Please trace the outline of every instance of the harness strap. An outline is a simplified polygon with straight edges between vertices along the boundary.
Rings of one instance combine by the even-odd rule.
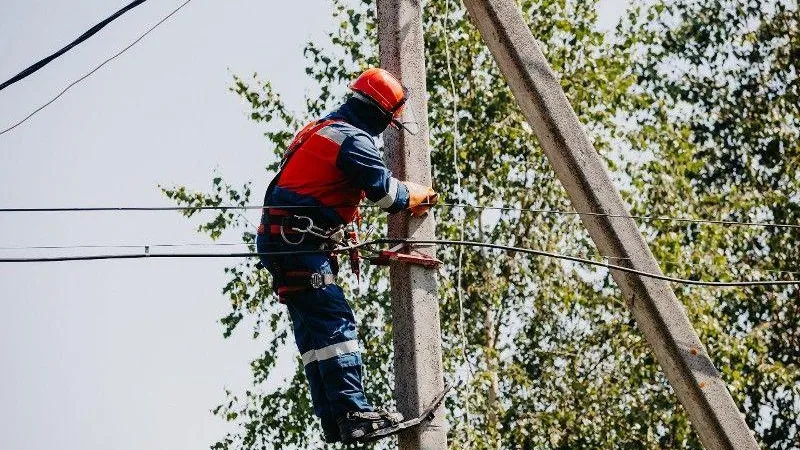
[[[323,119],[307,124],[295,137],[288,147],[279,166],[278,172],[268,185],[264,198],[264,205],[268,204],[272,192],[279,180],[284,169],[291,158],[309,138],[325,127],[333,123],[340,122],[342,120],[334,119]],[[264,216],[269,209],[264,208]]]
[[[302,270],[288,270],[283,272],[280,281],[280,286],[277,286],[276,291],[278,295],[280,303],[286,303],[286,294],[311,290],[315,289],[319,289],[336,282],[336,275],[332,273],[325,273]]]
[[[303,287],[315,289],[319,289],[327,285],[335,283],[336,279],[336,275],[332,273],[325,273],[300,270],[289,270],[284,272],[284,285],[288,287]]]

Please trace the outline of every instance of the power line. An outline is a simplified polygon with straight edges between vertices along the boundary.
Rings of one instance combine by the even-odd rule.
[[[109,249],[113,248],[120,249],[140,249],[148,247],[153,248],[168,248],[191,247],[203,247],[238,246],[255,245],[242,242],[227,242],[223,243],[217,242],[212,242],[208,243],[167,243],[145,244],[85,244],[63,245],[44,245],[22,246],[1,246],[0,250],[6,251],[13,250],[56,250],[79,249],[101,249],[99,248]]]
[[[91,28],[66,46],[54,53],[28,67],[10,79],[0,84],[0,90],[1,90],[29,76],[42,68],[52,61],[89,38],[95,34],[111,22],[123,14],[141,4],[147,0],[135,0],[112,15]]]
[[[571,261],[625,272],[670,282],[689,285],[717,287],[737,287],[779,285],[800,285],[800,280],[772,280],[762,281],[756,280],[734,281],[729,282],[721,281],[708,281],[685,279],[647,272],[623,266],[601,262],[580,257],[533,249],[491,243],[457,240],[436,240],[383,238],[379,240],[384,243],[395,244],[401,243],[414,244],[450,245],[488,248],[523,253],[552,258]]]
[[[751,221],[741,221],[662,216],[636,215],[565,210],[525,208],[520,208],[508,206],[491,206],[456,203],[444,203],[440,202],[434,206],[456,208],[511,211],[548,215],[575,215],[635,219],[646,221],[669,221],[704,224],[716,224],[720,225],[800,229],[800,224]],[[307,209],[352,207],[375,208],[379,206],[372,204],[355,205],[349,204],[327,206],[317,205],[218,205],[206,206],[149,206],[141,207],[119,206],[95,207],[54,207],[32,208],[0,208],[0,213],[74,212],[137,212],[160,211],[194,211],[217,210],[259,210],[265,208],[296,209],[300,210]]]
[[[477,209],[500,210],[526,212],[555,215],[581,215],[603,217],[637,219],[647,221],[670,221],[694,223],[709,224],[715,224],[737,226],[771,227],[782,228],[800,228],[800,224],[791,224],[768,222],[746,221],[721,220],[715,219],[704,219],[662,216],[635,215],[589,212],[526,208],[520,208],[500,206],[465,205],[453,204],[442,204],[448,206],[454,206],[469,207]]]
[[[61,92],[21,120],[15,123],[4,130],[0,131],[0,136],[14,129],[27,121],[36,114],[57,100],[74,86],[90,76],[107,64],[120,56],[134,46],[162,24],[193,0],[187,0],[171,12],[146,31],[130,44],[112,56],[107,59],[90,71],[65,87]]]
[[[214,253],[150,253],[146,251],[143,253],[121,254],[82,255],[74,256],[40,257],[22,258],[0,258],[0,263],[31,263],[106,260],[129,259],[143,259],[152,258],[156,259],[173,258],[179,259],[188,258],[242,258],[262,256],[283,256],[306,255],[314,255],[346,252],[350,249],[338,249],[336,250],[299,250],[287,251],[265,252],[260,253],[256,252]]]
[[[280,256],[343,253],[348,252],[353,248],[361,248],[386,244],[410,244],[440,245],[480,247],[522,253],[569,261],[611,269],[679,284],[698,286],[717,287],[742,287],[800,285],[800,280],[751,280],[729,281],[708,281],[687,279],[668,276],[575,256],[527,248],[492,243],[458,240],[420,239],[381,238],[360,243],[351,247],[342,248],[331,250],[300,250],[267,252],[205,253],[152,253],[148,251],[138,254],[116,254],[23,258],[0,258],[0,263],[25,263],[79,261],[125,259],[165,258],[241,258],[265,256]]]
[[[254,243],[240,242],[214,242],[202,243],[195,242],[191,243],[159,243],[151,244],[147,243],[141,244],[79,244],[57,245],[34,245],[26,246],[22,245],[12,246],[0,246],[0,251],[37,250],[62,250],[85,249],[126,249],[171,248],[214,247],[225,247],[246,246],[255,245]],[[783,270],[754,267],[747,267],[743,269],[753,272],[767,272],[783,274],[800,275],[800,271]],[[683,261],[669,260],[661,259],[656,261],[662,264],[667,264],[686,267],[705,267],[700,264],[696,264]],[[597,253],[598,254],[580,255],[576,256],[587,259],[592,256],[612,260],[629,260],[632,258],[607,256]],[[726,266],[730,269],[737,268],[734,266]]]

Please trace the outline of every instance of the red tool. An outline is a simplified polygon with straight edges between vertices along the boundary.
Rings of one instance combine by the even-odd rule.
[[[409,249],[408,244],[401,243],[387,250],[383,250],[376,256],[367,259],[373,264],[378,265],[388,265],[392,261],[396,261],[421,266],[432,269],[438,268],[443,262],[430,256]]]

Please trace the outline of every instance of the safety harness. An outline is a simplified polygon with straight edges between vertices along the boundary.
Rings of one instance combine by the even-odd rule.
[[[293,209],[272,208],[264,207],[261,222],[258,231],[259,235],[269,234],[272,241],[282,241],[290,245],[304,245],[332,251],[340,247],[350,235],[345,230],[345,226],[326,228],[317,226],[311,217],[295,213]],[[285,295],[289,293],[319,288],[335,283],[339,267],[336,254],[330,253],[329,258],[333,273],[325,273],[306,270],[285,270],[273,260],[270,269],[274,276],[274,289],[281,302],[285,304]],[[281,162],[278,172],[269,185],[265,194],[264,205],[268,204],[273,191],[289,161],[309,138],[324,128],[339,120],[321,120],[309,124],[300,131],[288,148]]]
[[[303,270],[285,270],[272,259],[270,268],[274,276],[274,289],[281,303],[286,303],[285,295],[289,293],[321,288],[327,285],[335,283],[339,268],[337,255],[334,251],[348,250],[351,270],[360,279],[360,248],[357,227],[360,222],[360,214],[356,211],[356,220],[350,224],[331,227],[319,227],[311,217],[301,214],[303,207],[289,208],[264,207],[258,235],[269,234],[272,241],[282,241],[290,245],[301,245],[331,252],[328,256],[333,273],[326,273]],[[310,138],[324,128],[340,120],[328,119],[310,123],[300,131],[288,148],[281,162],[278,172],[269,185],[264,198],[264,204],[268,205],[273,191],[289,161]],[[420,253],[412,252],[401,245],[381,252],[366,259],[377,265],[388,265],[391,260],[433,268],[438,267],[442,261]]]

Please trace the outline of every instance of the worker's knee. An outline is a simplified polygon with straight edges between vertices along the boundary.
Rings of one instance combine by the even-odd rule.
[[[343,369],[359,368],[359,372],[363,364],[361,356],[359,352],[352,352],[324,360],[319,361],[319,369],[324,379],[328,375],[339,372]]]

